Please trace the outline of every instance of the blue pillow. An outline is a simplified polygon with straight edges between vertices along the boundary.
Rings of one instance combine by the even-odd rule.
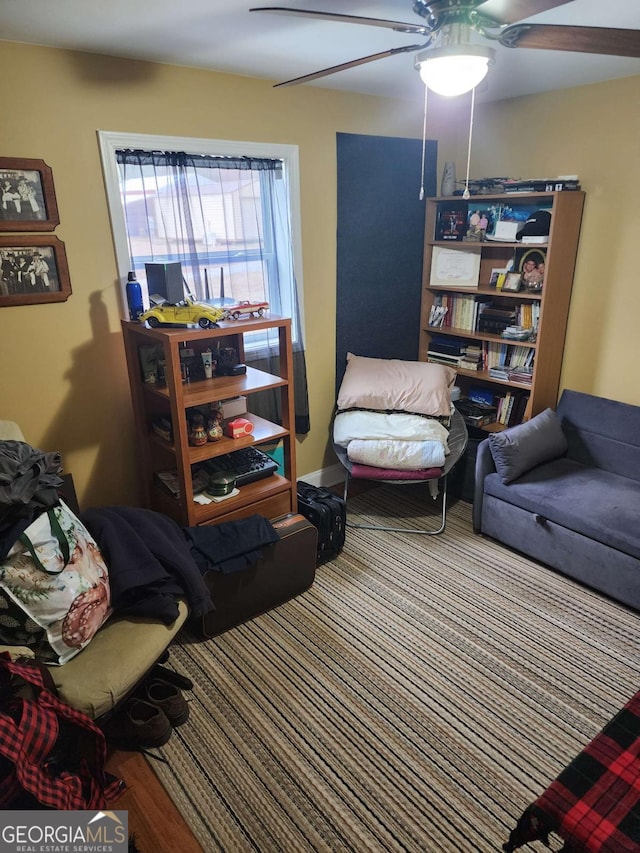
[[[565,454],[568,446],[558,417],[552,409],[547,409],[524,423],[507,429],[499,433],[492,433],[489,438],[489,445],[497,472],[503,483],[507,484],[538,465],[552,460]]]

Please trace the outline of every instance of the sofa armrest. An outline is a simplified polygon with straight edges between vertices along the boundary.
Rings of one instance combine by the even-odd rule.
[[[476,533],[481,532],[481,526],[482,508],[484,489],[484,479],[487,475],[496,471],[489,444],[489,439],[487,438],[478,445],[476,458],[475,471],[475,480],[473,508],[473,528]]]

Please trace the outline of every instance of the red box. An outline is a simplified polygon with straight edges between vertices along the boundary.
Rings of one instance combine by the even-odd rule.
[[[234,438],[240,438],[252,434],[253,430],[253,426],[252,422],[244,418],[237,418],[228,422],[226,426],[227,436]]]

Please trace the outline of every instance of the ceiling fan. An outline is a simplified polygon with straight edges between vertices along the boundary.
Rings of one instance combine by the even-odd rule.
[[[415,63],[427,85],[426,69],[431,59],[462,54],[482,57],[483,67],[477,83],[483,78],[489,63],[493,61],[491,49],[472,43],[472,33],[506,47],[577,52],[640,58],[640,30],[629,29],[519,23],[525,18],[563,5],[572,0],[413,0],[413,11],[423,19],[424,23],[410,23],[360,16],[286,7],[256,7],[249,11],[291,15],[352,24],[375,26],[425,38],[422,43],[398,47],[356,59],[276,84],[276,87],[301,84],[394,55],[419,51]]]

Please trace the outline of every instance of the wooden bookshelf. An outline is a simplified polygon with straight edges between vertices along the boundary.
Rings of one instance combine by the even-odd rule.
[[[489,376],[486,362],[479,371],[459,369],[457,383],[465,396],[473,385],[488,389],[498,398],[509,390],[526,391],[529,395],[524,418],[528,418],[557,403],[566,331],[585,194],[579,190],[547,193],[505,194],[472,197],[467,202],[469,210],[503,210],[508,206],[515,211],[546,209],[551,210],[551,225],[548,241],[543,244],[527,244],[525,249],[542,250],[545,256],[544,282],[541,291],[520,290],[516,292],[505,292],[490,284],[492,270],[505,268],[524,247],[521,242],[444,240],[434,240],[439,213],[453,203],[457,205],[463,200],[459,197],[443,197],[428,199],[426,213],[419,359],[425,361],[434,335],[462,339],[483,347],[486,353],[500,343],[514,348],[509,354],[525,349],[532,351],[533,375],[531,384],[498,379]],[[490,299],[493,308],[518,307],[526,304],[535,305],[539,314],[535,339],[528,341],[506,339],[497,334],[477,330],[477,326],[469,328],[449,325],[429,326],[429,320],[434,299],[444,296],[469,296],[479,302]],[[437,246],[481,254],[478,287],[430,286],[433,248]],[[501,425],[492,425],[483,428],[488,431],[499,429]]]

